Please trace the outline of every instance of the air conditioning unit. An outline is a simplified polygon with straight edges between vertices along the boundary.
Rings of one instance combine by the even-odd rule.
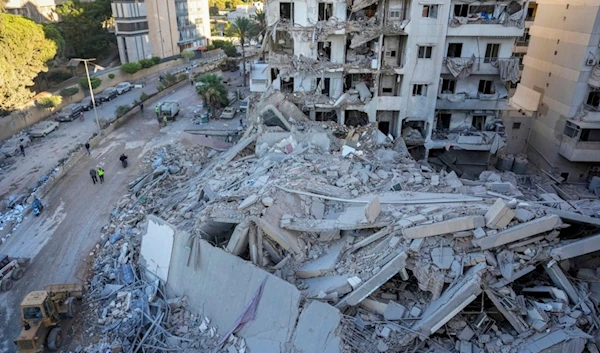
[[[592,66],[596,65],[596,60],[594,58],[590,58],[586,60],[586,65],[588,66]]]

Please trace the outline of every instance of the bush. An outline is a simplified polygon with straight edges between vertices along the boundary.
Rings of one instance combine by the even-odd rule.
[[[73,77],[71,73],[63,71],[53,71],[48,73],[46,77],[50,81],[57,82],[61,82]]]
[[[78,87],[67,87],[69,88],[65,88],[60,91],[60,95],[63,97],[70,97],[78,93],[79,89]]]
[[[183,73],[178,76],[178,80],[179,82],[187,79],[187,74]]]
[[[131,110],[131,107],[128,105],[119,105],[115,110],[115,114],[117,118],[119,118],[121,117]]]
[[[153,63],[153,65],[157,65],[160,64],[161,60],[161,58],[156,56],[152,57],[151,59]]]
[[[126,63],[121,65],[121,70],[128,74],[134,74],[139,71],[142,67],[140,63],[138,62],[133,62],[129,63]]]
[[[144,92],[143,92],[140,94],[139,101],[142,102],[148,99],[149,98],[147,94]]]
[[[109,74],[108,75],[109,79],[114,79],[115,78],[115,74],[111,73]]]
[[[166,87],[161,84],[157,86],[157,91],[160,92],[164,90],[165,88]]]
[[[177,84],[177,78],[174,74],[170,73],[166,73],[164,76],[162,83],[162,84],[165,88],[174,85],[176,82]]]
[[[36,102],[41,106],[41,107],[49,109],[53,108],[61,104],[62,100],[62,96],[56,96],[53,95],[41,98]]]
[[[142,69],[146,69],[152,67],[154,64],[152,60],[150,59],[140,59],[138,63],[140,64]]]
[[[195,55],[194,51],[188,50],[181,52],[181,57],[187,60],[188,60],[194,57]]]
[[[96,77],[90,77],[90,81],[91,83],[92,89],[96,89],[97,88],[101,85],[102,81],[102,80]],[[80,88],[81,86],[83,90],[88,90],[89,87],[87,78],[81,78],[79,82]]]

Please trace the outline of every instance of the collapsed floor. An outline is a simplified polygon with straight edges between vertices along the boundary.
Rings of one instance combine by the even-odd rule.
[[[597,352],[600,294],[599,219],[577,212],[577,207],[550,192],[539,192],[553,181],[544,176],[519,177],[509,172],[483,172],[478,181],[462,180],[454,173],[436,172],[429,166],[411,159],[401,139],[392,141],[371,125],[355,129],[330,123],[308,121],[295,106],[282,102],[277,107],[265,104],[254,109],[256,120],[233,147],[222,153],[186,141],[157,149],[155,158],[147,160],[148,172],[130,184],[131,192],[117,205],[98,250],[86,303],[91,337],[98,342],[85,348],[86,352],[98,352],[107,347],[120,347],[125,351],[195,351],[246,352],[398,352]],[[176,263],[183,261],[190,274],[214,271],[213,278],[235,278],[236,272],[262,269],[270,274],[240,289],[248,294],[236,306],[242,311],[232,316],[233,327],[210,326],[222,315],[233,299],[212,298],[205,285],[195,293],[192,284],[172,288],[179,268]],[[285,317],[292,327],[276,340],[263,332],[260,338],[249,322],[274,319],[261,316],[264,311],[279,309],[266,299],[276,286],[293,299],[285,305],[303,307]],[[177,233],[185,234],[185,253],[166,247],[156,254],[139,256],[150,231],[144,225],[149,214],[162,218]],[[205,255],[225,257],[229,266],[209,267]],[[148,264],[165,260],[167,266],[150,270]],[[168,300],[169,291],[180,296]]]

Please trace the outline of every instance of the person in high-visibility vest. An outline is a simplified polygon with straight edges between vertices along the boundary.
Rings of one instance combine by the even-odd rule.
[[[97,173],[100,180],[101,185],[102,184],[104,180],[104,172],[103,168],[99,167],[98,166]]]
[[[160,110],[158,105],[156,106],[155,107],[155,112],[157,116],[158,118],[159,116],[159,112]]]

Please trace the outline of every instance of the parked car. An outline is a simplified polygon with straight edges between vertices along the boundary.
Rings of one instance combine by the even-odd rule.
[[[117,97],[118,95],[117,89],[113,87],[108,87],[110,88],[107,88],[98,95],[96,97],[97,101],[102,102],[110,101],[111,100]]]
[[[94,108],[93,107],[93,106],[91,97],[86,97],[82,99],[79,104],[82,106],[84,111],[88,111]],[[95,96],[95,100],[96,106],[98,106],[100,105],[98,100]]]
[[[53,131],[58,128],[59,124],[59,123],[55,121],[51,121],[47,120],[49,121],[43,121],[38,123],[34,125],[30,131],[30,136],[33,137],[45,137],[45,136]]]
[[[83,106],[78,104],[70,104],[66,106],[60,111],[55,119],[57,121],[62,121],[60,122],[68,121],[72,121],[80,117],[83,113]]]
[[[31,142],[30,137],[26,135],[17,136],[13,137],[5,142],[0,151],[2,153],[8,157],[20,154],[20,145],[27,147]]]
[[[118,93],[120,95],[125,93],[129,91],[132,87],[131,83],[127,82],[122,82],[116,85],[117,94]]]
[[[221,119],[233,119],[234,117],[236,112],[234,108],[232,107],[227,107],[225,108],[224,108],[220,116]]]

